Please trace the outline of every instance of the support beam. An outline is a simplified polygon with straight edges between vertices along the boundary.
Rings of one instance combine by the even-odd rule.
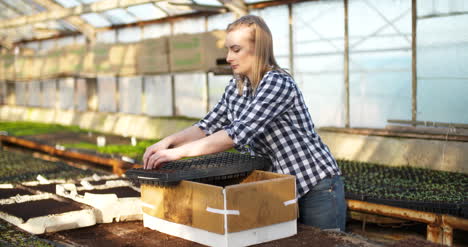
[[[0,0],[0,4],[3,5],[4,8],[7,8],[14,12],[16,14],[20,16],[26,14],[24,13],[18,9],[17,10],[16,6],[12,5],[5,1],[1,0]]]
[[[81,18],[77,16],[73,16],[63,19],[66,21],[71,24],[84,35],[90,40],[93,41],[95,40],[95,35],[96,31],[95,31],[94,27],[87,23]],[[51,0],[34,0],[36,3],[46,8],[50,11],[60,11],[67,8],[65,8],[59,4]]]
[[[248,14],[248,8],[244,1],[242,0],[217,0],[219,1],[227,8],[232,12],[235,14],[236,18],[238,18],[240,17]]]
[[[160,0],[122,0],[118,1],[112,0],[102,0],[91,4],[81,5],[70,8],[65,8],[58,10],[51,10],[28,16],[23,16],[16,18],[11,19],[0,22],[0,29],[10,28],[34,23],[43,22],[60,19],[64,19],[73,16],[77,16],[88,13],[97,13],[102,12],[113,9],[120,8],[125,8],[130,6],[143,4],[148,3],[162,1]]]
[[[345,96],[345,127],[348,128],[350,127],[350,98],[349,77],[349,31],[348,24],[349,26],[348,19],[349,21],[348,14],[348,0],[344,0],[344,47],[344,74]]]
[[[226,13],[227,11],[227,7],[220,6],[206,5],[191,3],[183,3],[171,2],[167,2],[171,5],[178,6],[182,6],[187,7],[193,10],[204,11],[209,12],[222,13]]]
[[[416,121],[417,119],[417,0],[412,0],[412,6],[411,4],[412,12],[412,121]]]

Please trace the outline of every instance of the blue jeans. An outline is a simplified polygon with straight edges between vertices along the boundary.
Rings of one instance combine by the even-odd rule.
[[[299,199],[299,221],[300,223],[328,230],[338,230],[345,231],[346,215],[346,202],[344,196],[344,185],[340,176],[335,176],[331,178],[326,178],[321,181],[311,190]]]

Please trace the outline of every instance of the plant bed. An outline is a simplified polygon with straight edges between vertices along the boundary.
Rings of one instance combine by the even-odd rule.
[[[61,196],[69,198],[78,202],[93,206],[96,210],[96,219],[98,223],[109,223],[115,221],[122,221],[141,220],[142,218],[140,195],[139,189],[132,187],[130,182],[125,180],[110,180],[103,184],[101,182],[97,185],[93,185],[90,181],[84,180],[79,184],[63,184],[57,186],[57,194]]]
[[[371,202],[405,208],[442,214],[449,214],[454,216],[467,218],[467,215],[463,213],[462,206],[463,202],[468,201],[468,174],[440,171],[410,167],[392,167],[374,164],[346,161],[339,161],[339,165],[344,177],[346,198]]]
[[[75,204],[68,203],[59,201],[52,199],[46,199],[42,200],[28,201],[22,203],[2,204],[0,206],[0,211],[20,218],[24,221],[26,221],[32,218],[54,214],[61,214],[66,212],[75,211],[81,210],[82,208]]]
[[[46,134],[55,133],[88,133],[88,130],[81,129],[76,126],[67,126],[56,124],[51,124],[31,122],[16,121],[12,122],[8,122],[0,121],[0,131],[6,132],[10,135],[19,136],[26,136]]]
[[[37,247],[56,247],[57,245],[51,241],[44,239],[32,234],[25,231],[5,221],[0,219],[0,246],[30,247],[32,246]]]
[[[24,189],[18,188],[14,188],[13,186],[10,188],[4,188],[0,187],[0,200],[3,199],[7,199],[11,197],[14,197],[18,195],[32,195],[34,194],[29,191]]]
[[[96,223],[93,209],[85,205],[76,203],[72,201],[61,199],[55,196],[47,194],[28,196],[28,195],[7,199],[0,200],[0,217],[4,220],[13,224],[33,234],[41,234],[41,233],[94,225]]]
[[[145,149],[159,140],[138,140],[134,147],[130,137],[124,137],[116,135],[101,133],[80,128],[76,126],[66,126],[54,124],[48,124],[29,122],[0,122],[0,130],[5,132],[9,135],[36,142],[37,143],[54,147],[57,145],[64,147],[70,150],[88,154],[97,155],[107,158],[120,158],[123,156],[129,157],[135,160],[140,161]],[[101,147],[97,145],[97,138],[101,136],[105,138],[107,145]]]
[[[93,175],[94,171],[79,169],[68,165],[62,162],[52,162],[34,158],[28,155],[4,151],[0,150],[0,183],[17,183],[35,180],[39,173],[48,179],[75,179]]]
[[[50,193],[55,194],[56,192],[56,187],[57,183],[50,183],[48,184],[29,185],[25,185],[25,187],[38,191],[44,193]]]

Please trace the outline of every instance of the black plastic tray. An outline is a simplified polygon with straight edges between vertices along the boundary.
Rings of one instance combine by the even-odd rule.
[[[213,154],[195,158],[169,162],[158,169],[147,170],[142,168],[137,168],[126,170],[126,176],[135,183],[153,184],[162,185],[171,185],[176,184],[182,180],[215,180],[232,179],[233,177],[245,175],[247,173],[254,170],[267,170],[271,165],[270,160],[266,158],[227,152]]]

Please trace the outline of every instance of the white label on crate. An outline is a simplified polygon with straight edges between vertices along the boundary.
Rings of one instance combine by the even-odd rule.
[[[297,202],[297,198],[295,199],[289,200],[284,202],[284,206],[287,206],[293,204]]]
[[[144,202],[141,202],[141,205],[145,207],[152,208],[150,209],[155,209],[155,206],[152,205]]]
[[[206,210],[209,212],[220,214],[227,215],[240,215],[240,211],[238,210],[226,210],[216,209],[208,207],[207,208]]]

